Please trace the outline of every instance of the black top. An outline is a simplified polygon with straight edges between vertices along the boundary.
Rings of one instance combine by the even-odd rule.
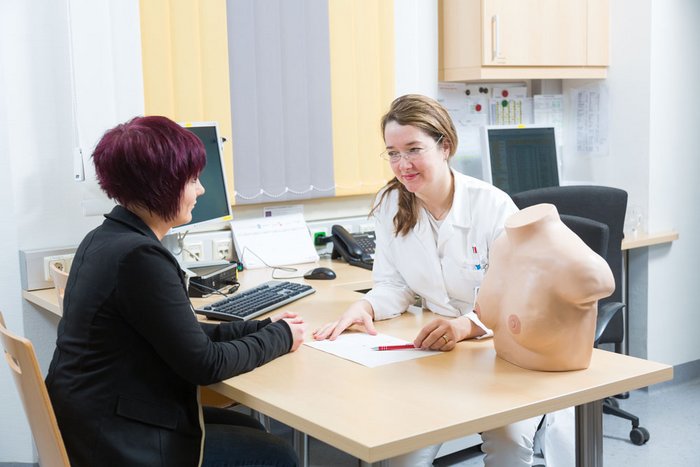
[[[123,207],[116,206],[100,226],[88,234],[78,248],[71,268],[64,300],[64,314],[59,324],[56,348],[46,381],[47,387],[72,466],[198,466],[202,441],[197,385],[208,385],[253,369],[289,351],[292,344],[291,330],[284,321],[245,321],[216,324],[198,322],[192,309],[178,263],[141,219]]]

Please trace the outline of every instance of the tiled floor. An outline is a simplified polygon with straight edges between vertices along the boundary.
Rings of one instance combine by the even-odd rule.
[[[604,466],[609,467],[689,467],[700,466],[700,378],[686,383],[669,385],[650,391],[633,391],[628,399],[619,401],[622,407],[640,417],[640,425],[650,431],[650,441],[643,446],[636,446],[629,441],[630,422],[608,415],[604,415],[603,423],[604,439]],[[348,455],[314,439],[310,439],[309,460],[311,466],[357,467],[357,460]],[[483,456],[477,448],[455,453],[436,460],[434,466],[445,467],[452,466],[469,467],[483,466]],[[291,437],[287,428],[273,423],[273,431],[283,436]],[[545,465],[541,457],[536,457],[535,465]]]

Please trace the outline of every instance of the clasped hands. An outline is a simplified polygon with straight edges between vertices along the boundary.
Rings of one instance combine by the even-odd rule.
[[[427,350],[451,351],[458,341],[462,340],[464,333],[459,324],[460,319],[448,319],[440,317],[433,320],[422,328],[413,342],[416,347]],[[373,311],[370,304],[365,301],[359,301],[350,306],[337,321],[326,324],[313,332],[313,339],[318,340],[335,340],[343,331],[356,324],[371,336],[377,334],[373,321]]]

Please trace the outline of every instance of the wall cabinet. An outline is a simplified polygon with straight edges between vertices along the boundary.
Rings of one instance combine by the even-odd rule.
[[[440,79],[446,81],[461,81],[487,79],[550,79],[573,78],[603,78],[607,77],[608,53],[608,27],[609,21],[608,0],[440,0],[439,20],[440,48]]]

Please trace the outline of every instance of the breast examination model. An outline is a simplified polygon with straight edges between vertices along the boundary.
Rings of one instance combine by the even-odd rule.
[[[590,364],[595,332],[598,300],[610,295],[615,287],[613,275],[606,261],[591,249],[561,221],[555,206],[548,204],[539,204],[513,214],[506,220],[504,232],[496,239],[492,248],[488,270],[479,292],[475,308],[484,324],[494,330],[494,345],[498,357],[526,369],[546,371],[562,371],[584,369]]]

